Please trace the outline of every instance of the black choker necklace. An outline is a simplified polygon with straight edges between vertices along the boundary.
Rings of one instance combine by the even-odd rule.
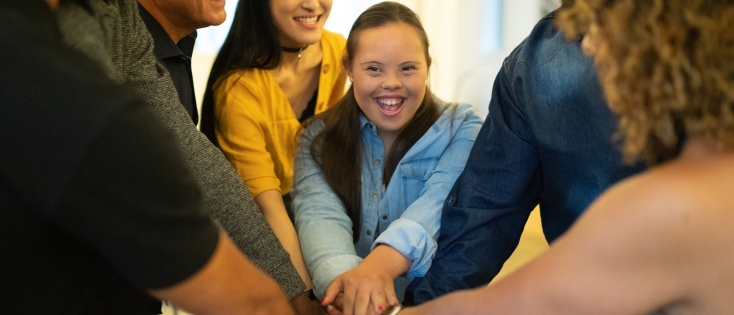
[[[296,48],[281,46],[282,50],[282,51],[292,53],[298,53],[298,60],[300,60],[302,51],[306,49],[309,45],[304,45],[304,46],[297,48]]]

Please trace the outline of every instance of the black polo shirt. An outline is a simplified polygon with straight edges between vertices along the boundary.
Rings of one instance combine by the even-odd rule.
[[[146,289],[169,287],[188,278],[204,266],[216,248],[219,233],[202,203],[196,182],[173,139],[135,91],[124,88],[109,80],[100,66],[63,43],[56,18],[43,0],[2,0],[0,4],[0,28],[8,31],[0,32],[0,195],[0,284],[4,289],[0,297],[0,314],[158,314],[160,309],[152,309],[148,299],[139,299]]]
[[[148,30],[152,36],[154,41],[154,53],[156,57],[166,68],[170,74],[175,87],[178,93],[180,101],[187,111],[195,124],[198,124],[198,115],[193,84],[193,78],[191,68],[191,60],[196,40],[197,32],[195,31],[183,38],[176,44],[167,33],[157,20],[140,5],[138,4],[140,14]]]

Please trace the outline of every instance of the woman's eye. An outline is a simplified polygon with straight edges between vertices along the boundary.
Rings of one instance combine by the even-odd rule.
[[[411,65],[407,66],[403,66],[402,68],[402,71],[407,71],[416,70],[416,67]]]
[[[370,72],[376,72],[380,70],[376,67],[372,66],[368,67],[365,69]]]

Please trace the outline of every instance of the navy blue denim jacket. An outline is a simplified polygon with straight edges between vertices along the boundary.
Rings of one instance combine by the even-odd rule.
[[[567,42],[564,37],[553,25],[554,12],[540,20],[529,36],[507,58],[495,81],[488,116],[471,151],[466,167],[451,190],[444,205],[437,253],[430,269],[424,278],[415,278],[406,292],[406,304],[419,304],[452,291],[485,285],[492,280],[515,249],[530,212],[540,203],[543,229],[547,240],[551,242],[564,232],[601,192],[619,180],[642,170],[641,166],[625,166],[612,138],[616,127],[616,119],[606,105],[591,58],[583,55],[578,42]]]

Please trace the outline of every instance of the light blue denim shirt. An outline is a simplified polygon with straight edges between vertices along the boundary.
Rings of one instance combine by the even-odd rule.
[[[439,232],[442,207],[448,193],[463,169],[474,141],[483,121],[469,104],[450,105],[439,101],[441,115],[433,125],[413,146],[400,161],[386,189],[382,186],[384,147],[374,125],[362,114],[360,121],[364,147],[360,172],[362,180],[360,237],[357,243],[353,244],[352,223],[341,201],[325,181],[321,169],[311,157],[309,148],[313,139],[323,128],[323,123],[319,121],[313,123],[302,134],[295,159],[294,184],[291,192],[297,230],[306,264],[312,276],[316,295],[321,298],[326,288],[335,277],[355,267],[379,244],[387,244],[414,262],[406,275],[410,279],[424,275],[429,268],[437,247],[435,239]]]

